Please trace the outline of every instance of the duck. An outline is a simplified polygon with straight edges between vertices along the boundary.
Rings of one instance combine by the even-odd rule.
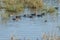
[[[26,17],[26,14],[24,14],[23,17]]]
[[[42,16],[46,14],[44,13],[41,14]]]
[[[20,18],[22,16],[16,16],[16,18]]]
[[[36,16],[36,14],[31,14],[31,16]]]
[[[11,20],[17,21],[15,20],[20,20],[21,16],[16,16],[16,17]]]
[[[38,14],[37,17],[41,17],[43,16]]]
[[[58,10],[58,7],[55,7],[56,10]]]
[[[11,20],[15,21],[17,19],[14,18]]]
[[[43,21],[46,22],[47,22],[47,20]]]
[[[33,16],[28,16],[28,18],[33,18]]]
[[[16,16],[16,19],[17,21],[20,20],[21,16]]]

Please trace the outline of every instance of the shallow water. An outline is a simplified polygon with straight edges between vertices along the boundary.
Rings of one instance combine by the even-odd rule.
[[[46,16],[43,16],[43,18],[38,18],[38,17],[35,17],[35,18],[31,19],[30,18],[24,18],[22,17],[22,19],[18,21],[12,21],[12,20],[8,21],[8,23],[5,24],[0,23],[0,40],[10,40],[10,36],[11,36],[11,34],[14,34],[17,38],[21,38],[23,40],[24,37],[27,39],[28,39],[28,38],[32,40],[36,40],[36,38],[39,38],[39,40],[41,40],[42,36],[43,33],[46,33],[49,34],[50,33],[52,36],[54,34],[60,35],[60,31],[59,31],[59,28],[57,28],[57,26],[60,26],[59,24],[60,24],[60,15],[58,15],[58,18],[55,18],[55,22],[54,19],[48,14]],[[24,13],[30,13],[30,11],[27,8]],[[4,13],[3,9],[2,11],[0,11],[0,15],[1,13]],[[45,20],[47,20],[47,22],[44,22]],[[60,9],[59,10],[60,11]],[[51,5],[51,4],[50,4]],[[55,6],[56,6],[56,5]],[[60,13],[59,13],[60,14]]]

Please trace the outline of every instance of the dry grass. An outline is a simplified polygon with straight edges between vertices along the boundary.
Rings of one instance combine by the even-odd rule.
[[[42,39],[45,40],[60,40],[60,36],[59,36],[55,34],[51,35],[49,33],[49,35],[45,33],[42,35]]]

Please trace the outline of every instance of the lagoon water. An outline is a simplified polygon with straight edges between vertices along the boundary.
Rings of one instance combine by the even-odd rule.
[[[37,38],[39,38],[39,40],[41,40],[42,39],[42,35],[43,33],[46,33],[46,34],[51,34],[52,36],[54,34],[60,35],[60,32],[58,26],[60,26],[59,24],[60,24],[60,15],[59,14],[57,18],[55,18],[55,20],[52,18],[52,16],[50,16],[48,13],[46,16],[44,16],[42,18],[34,17],[33,19],[30,19],[30,18],[24,18],[23,16],[21,20],[17,21],[10,20],[5,24],[0,23],[0,40],[10,40],[10,36],[13,34],[16,38],[19,38],[21,39],[24,40],[25,37],[27,40],[28,38],[32,40],[36,40]],[[30,13],[30,11],[28,9],[25,9],[24,13]],[[5,12],[3,10],[0,10],[0,14]],[[45,20],[47,20],[47,22],[44,22]],[[59,10],[60,11],[60,9]],[[0,21],[1,22],[1,20]],[[50,4],[51,5],[51,4]],[[55,6],[56,6],[56,5]],[[60,14],[60,13],[59,13]],[[0,18],[1,19],[1,18]]]

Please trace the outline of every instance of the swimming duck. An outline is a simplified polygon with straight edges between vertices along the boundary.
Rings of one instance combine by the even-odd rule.
[[[26,17],[26,14],[24,14],[23,17]]]
[[[14,18],[11,20],[15,21],[17,19]]]
[[[37,15],[37,17],[42,17],[42,15]]]
[[[56,10],[58,10],[58,7],[55,7]]]
[[[21,16],[16,16],[16,19],[17,21],[20,20]]]
[[[36,16],[36,14],[31,14],[31,16]]]
[[[45,15],[45,13],[40,14],[43,15]]]
[[[16,16],[16,18],[20,18],[22,16]]]
[[[28,18],[33,18],[33,16],[28,16]]]
[[[43,21],[46,22],[47,22],[47,20]]]

